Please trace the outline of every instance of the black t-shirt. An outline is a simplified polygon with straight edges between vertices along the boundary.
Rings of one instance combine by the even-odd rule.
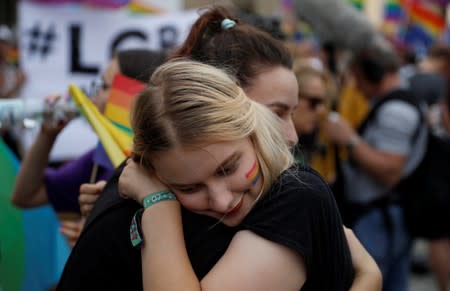
[[[235,233],[241,230],[249,230],[267,239],[286,246],[299,253],[305,260],[307,271],[307,280],[302,290],[348,290],[353,280],[353,271],[350,254],[342,228],[342,223],[333,197],[329,189],[317,173],[307,168],[296,166],[284,172],[268,194],[261,198],[239,226],[230,228],[209,217],[202,216],[183,210],[183,223],[186,246],[193,268],[200,280],[204,277],[225,252]],[[118,199],[117,190],[117,181],[118,175],[114,175],[95,207],[77,244],[74,248],[63,273],[58,290],[125,290],[142,290],[140,252],[132,248],[128,232],[132,215],[140,206],[132,201]],[[106,199],[104,195],[114,195],[117,199],[110,198]]]

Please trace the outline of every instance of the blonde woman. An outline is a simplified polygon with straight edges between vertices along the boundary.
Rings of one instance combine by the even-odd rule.
[[[148,89],[139,96],[133,112],[132,125],[135,134],[134,141],[135,162],[129,160],[119,180],[119,192],[144,204],[145,210],[136,212],[135,221],[141,221],[132,226],[137,236],[143,238],[142,257],[143,284],[145,290],[349,290],[353,280],[353,269],[349,250],[338,211],[331,192],[317,173],[294,164],[292,155],[282,134],[280,122],[263,106],[249,99],[238,85],[225,73],[213,67],[192,61],[174,61],[160,67],[151,78]],[[201,258],[212,258],[212,268],[198,280],[196,258],[188,255],[183,232],[181,207],[195,214],[207,216],[221,222],[221,228],[212,234],[202,233],[215,247],[196,254]]]

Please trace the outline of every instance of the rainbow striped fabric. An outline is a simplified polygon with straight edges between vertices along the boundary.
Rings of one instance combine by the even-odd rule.
[[[121,74],[116,74],[113,80],[109,97],[105,109],[105,116],[109,119],[118,127],[126,131],[131,132],[130,118],[129,114],[133,103],[138,93],[142,91],[145,87],[145,84],[136,80],[127,77]]]
[[[11,204],[11,196],[15,181],[17,170],[21,166],[17,158],[0,137],[0,256],[0,290],[46,290],[52,285],[57,283],[70,251],[69,247],[59,231],[59,221],[53,209],[48,206],[25,210],[18,209]]]
[[[401,5],[406,11],[413,21],[422,27],[429,33],[433,36],[437,36],[441,34],[444,30],[446,26],[444,15],[442,14],[443,8],[442,4],[438,1],[409,0],[398,0]]]
[[[362,10],[364,6],[364,0],[347,0],[350,4],[359,10]]]
[[[145,84],[117,73],[113,80],[111,89],[105,109],[105,115],[101,114],[92,102],[79,88],[74,85],[69,86],[70,93],[80,111],[88,121],[98,136],[101,144],[98,148],[98,152],[104,150],[113,167],[117,167],[131,153],[132,135],[129,118],[130,110],[137,94],[145,88]],[[99,161],[101,154],[95,155],[96,162],[102,165],[109,164],[104,161]]]

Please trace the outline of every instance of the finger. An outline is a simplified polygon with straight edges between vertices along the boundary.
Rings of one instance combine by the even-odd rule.
[[[60,230],[63,236],[65,236],[66,239],[70,247],[73,247],[76,243],[79,237],[80,233],[80,231],[74,231],[61,228],[61,230]]]
[[[82,216],[87,217],[89,215],[93,208],[93,204],[84,204],[86,205],[82,205],[81,204],[80,209]]]
[[[119,196],[124,199],[128,199],[131,197],[129,197],[125,194],[121,192],[119,192]]]
[[[105,180],[101,180],[99,181],[95,184],[99,193],[103,190],[106,185],[106,181]]]
[[[79,199],[79,204],[93,204],[98,200],[99,196],[98,194],[80,194]]]
[[[81,233],[77,230],[64,228],[62,227],[60,230],[61,233],[68,239],[77,239],[79,237],[79,233]]]
[[[68,229],[76,230],[80,228],[80,224],[79,221],[65,221],[61,222],[61,228]]]
[[[85,183],[80,186],[80,193],[89,194],[97,194],[98,192],[98,186],[95,185],[97,184],[89,183]]]

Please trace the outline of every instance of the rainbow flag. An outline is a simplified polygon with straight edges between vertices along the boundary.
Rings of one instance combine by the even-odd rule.
[[[23,219],[20,211],[11,205],[10,201],[11,195],[14,185],[16,173],[18,169],[19,164],[17,160],[4,142],[0,138],[0,186],[0,252],[0,289],[5,290],[20,290],[25,272],[25,245],[23,229]]]
[[[359,10],[363,10],[364,6],[364,0],[347,0],[349,4],[350,3],[353,6]]]
[[[98,135],[99,139],[112,163],[114,167],[117,167],[125,158],[131,149],[131,143],[132,141],[131,136],[118,128],[110,121],[98,111],[97,107],[92,102],[83,92],[82,90],[74,85],[70,85],[69,90],[70,94],[75,102],[80,111],[84,116]]]
[[[405,19],[405,12],[401,5],[399,0],[388,0],[385,2],[384,11],[384,17],[386,21],[393,21],[397,22],[406,20]]]
[[[29,210],[20,210],[13,206],[10,201],[17,171],[19,167],[19,161],[0,138],[0,257],[0,290],[10,291],[47,290],[57,282],[62,271],[70,250],[65,240],[59,232],[59,222],[56,215],[50,206],[41,207]]]
[[[94,156],[94,161],[103,166],[108,167],[112,164],[113,167],[117,167],[131,153],[132,139],[132,135],[130,121],[130,111],[135,98],[145,88],[145,84],[125,76],[121,74],[117,74],[113,80],[105,110],[105,114],[103,116],[95,106],[77,86],[73,85],[68,86],[70,93],[81,112],[86,118],[98,135],[100,143]],[[110,161],[105,160],[106,156]]]
[[[116,74],[113,80],[110,92],[107,103],[105,109],[105,116],[113,122],[117,126],[122,129],[131,133],[130,116],[130,111],[133,103],[137,95],[145,88],[145,84],[134,79],[129,78],[121,74]]]
[[[423,1],[415,0],[410,1],[406,0],[399,0],[402,6],[413,21],[419,25],[427,32],[432,36],[435,37],[439,36],[444,30],[446,26],[446,22],[444,17],[439,10],[444,9],[435,3],[428,3]]]
[[[126,7],[129,12],[136,14],[160,14],[164,12],[166,12],[160,8],[147,4],[141,3],[143,1],[138,1],[134,0],[129,3]]]

